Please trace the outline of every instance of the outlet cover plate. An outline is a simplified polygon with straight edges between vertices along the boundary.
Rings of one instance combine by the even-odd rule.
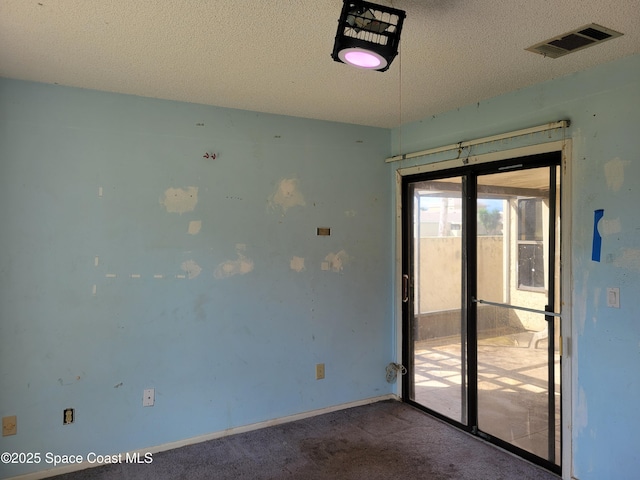
[[[14,414],[13,416],[2,417],[2,436],[8,436],[17,434],[17,418]]]
[[[151,389],[145,389],[143,392],[143,407],[153,406],[155,401],[155,391],[152,387]]]

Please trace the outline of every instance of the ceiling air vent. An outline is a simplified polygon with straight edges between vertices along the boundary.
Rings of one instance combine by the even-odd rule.
[[[589,24],[572,31],[563,34],[532,46],[525,50],[540,54],[546,57],[555,58],[586,48],[623,35],[622,33],[606,28],[596,24]]]

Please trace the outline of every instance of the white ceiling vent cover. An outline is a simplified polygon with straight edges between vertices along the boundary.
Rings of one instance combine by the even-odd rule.
[[[583,49],[623,35],[622,33],[606,28],[596,24],[589,24],[572,31],[565,33],[534,45],[525,50],[540,54],[546,57],[553,58],[557,58]]]

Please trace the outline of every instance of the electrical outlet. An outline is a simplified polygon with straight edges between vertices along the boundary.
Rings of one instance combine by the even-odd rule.
[[[2,436],[8,436],[17,434],[17,418],[15,415],[13,416],[2,417]]]
[[[316,364],[316,380],[324,379],[325,377],[325,364],[323,363],[319,363],[321,364]]]
[[[155,397],[155,391],[152,387],[151,389],[145,389],[143,392],[143,407],[152,406],[154,405]]]

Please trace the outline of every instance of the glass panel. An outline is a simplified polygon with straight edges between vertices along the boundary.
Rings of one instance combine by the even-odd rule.
[[[542,214],[543,216],[542,201],[538,198],[532,199],[522,199],[518,201],[518,240],[530,240],[543,241]]]
[[[462,324],[461,308],[462,300],[462,211],[461,176],[444,180],[420,182],[413,184],[414,239],[413,278],[414,305],[413,324],[413,368],[414,396],[413,400],[436,412],[462,423],[466,423],[466,375],[464,338],[466,334]]]
[[[559,416],[550,405],[556,404],[554,390],[549,391],[549,325],[543,314],[527,312],[506,307],[477,304],[478,429],[550,461],[559,460],[559,452],[549,445],[555,443],[554,418]],[[544,311],[549,300],[547,275],[550,247],[549,240],[549,189],[550,167],[478,176],[477,298],[502,304],[519,306]],[[500,218],[489,223],[484,212],[498,212],[492,215]]]
[[[533,288],[544,288],[545,270],[543,247],[542,241],[539,243],[530,244],[520,243],[518,246],[518,288],[523,289],[528,287]]]

